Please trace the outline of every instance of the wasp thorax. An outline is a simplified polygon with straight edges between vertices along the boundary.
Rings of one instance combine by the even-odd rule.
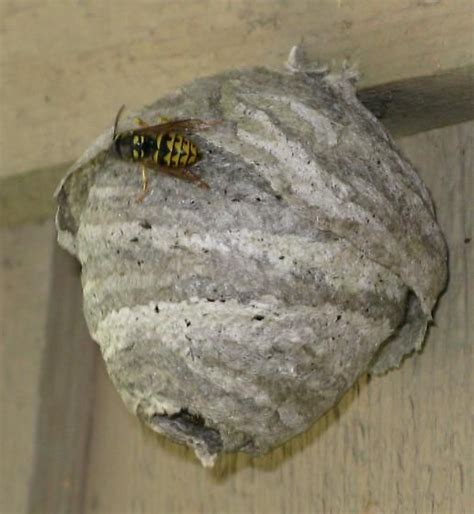
[[[114,147],[118,155],[136,165],[137,179],[149,168],[167,173],[149,175],[154,194],[144,203],[134,202],[130,195],[131,174],[117,172],[116,159],[94,159],[111,140],[105,137],[71,171],[59,189],[58,242],[81,259],[85,316],[92,336],[99,344],[110,376],[128,407],[156,431],[192,447],[207,466],[222,452],[241,451],[260,455],[310,427],[364,372],[382,372],[400,364],[404,355],[420,348],[436,301],[446,282],[446,248],[428,191],[382,127],[358,100],[351,84],[343,77],[298,73],[278,73],[260,68],[231,71],[194,82],[139,114],[154,120],[160,112],[174,112],[181,120],[115,134]],[[193,187],[184,180],[202,185],[189,169],[199,158],[197,143],[204,156],[198,168],[210,187]],[[219,118],[224,121],[205,133],[205,121]],[[193,143],[193,131],[202,130]]]

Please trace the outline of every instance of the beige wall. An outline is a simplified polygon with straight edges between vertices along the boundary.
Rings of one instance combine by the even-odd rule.
[[[471,0],[434,1],[430,0],[298,0],[286,1],[264,0],[216,0],[132,1],[128,0],[72,1],[0,0],[1,105],[0,177],[10,176],[34,169],[47,168],[75,159],[93,138],[111,124],[118,107],[124,103],[133,108],[137,108],[193,78],[231,67],[254,65],[281,66],[292,46],[303,42],[310,62],[318,61],[338,67],[345,60],[358,66],[362,75],[360,87],[373,86],[444,73],[445,89],[466,77],[454,71],[474,66],[472,42],[473,9]],[[418,93],[417,104],[424,101],[416,82],[410,86],[411,95]]]

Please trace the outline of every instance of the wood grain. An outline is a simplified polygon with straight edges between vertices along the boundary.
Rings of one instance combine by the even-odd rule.
[[[167,442],[141,426],[124,408],[100,365],[96,393],[93,429],[85,489],[85,511],[91,513],[131,512],[218,513],[350,512],[371,513],[469,513],[474,507],[472,487],[473,431],[469,414],[471,410],[473,326],[472,315],[472,207],[468,200],[472,197],[474,122],[399,140],[402,148],[415,164],[431,190],[450,250],[450,284],[441,302],[423,352],[406,360],[401,369],[380,378],[362,378],[343,400],[308,432],[266,456],[255,459],[240,454],[223,457],[212,471],[202,469],[190,451]]]

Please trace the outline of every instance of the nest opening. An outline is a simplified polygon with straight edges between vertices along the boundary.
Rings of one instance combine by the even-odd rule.
[[[206,425],[204,417],[196,413],[191,413],[187,408],[183,408],[173,414],[154,414],[151,419],[151,424],[168,435],[177,442],[184,443],[190,443],[194,446],[204,446],[210,454],[216,454],[222,451],[223,447],[223,442],[219,431]]]

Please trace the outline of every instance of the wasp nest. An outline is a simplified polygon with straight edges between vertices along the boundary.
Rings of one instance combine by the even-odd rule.
[[[197,81],[148,107],[139,115],[152,125],[159,116],[223,121],[210,130],[189,135],[205,157],[194,169],[211,187],[207,190],[156,172],[150,176],[150,193],[141,204],[135,200],[140,190],[140,166],[119,160],[110,153],[112,130],[100,137],[70,171],[59,188],[57,223],[60,243],[81,261],[85,316],[93,338],[99,343],[109,375],[127,406],[156,431],[193,448],[203,464],[211,465],[218,453],[242,451],[260,455],[310,427],[363,373],[384,371],[400,364],[402,357],[421,346],[434,304],[447,279],[446,249],[427,190],[408,161],[402,157],[384,128],[357,100],[352,84],[342,76],[297,72],[281,73],[260,69],[233,71]]]

